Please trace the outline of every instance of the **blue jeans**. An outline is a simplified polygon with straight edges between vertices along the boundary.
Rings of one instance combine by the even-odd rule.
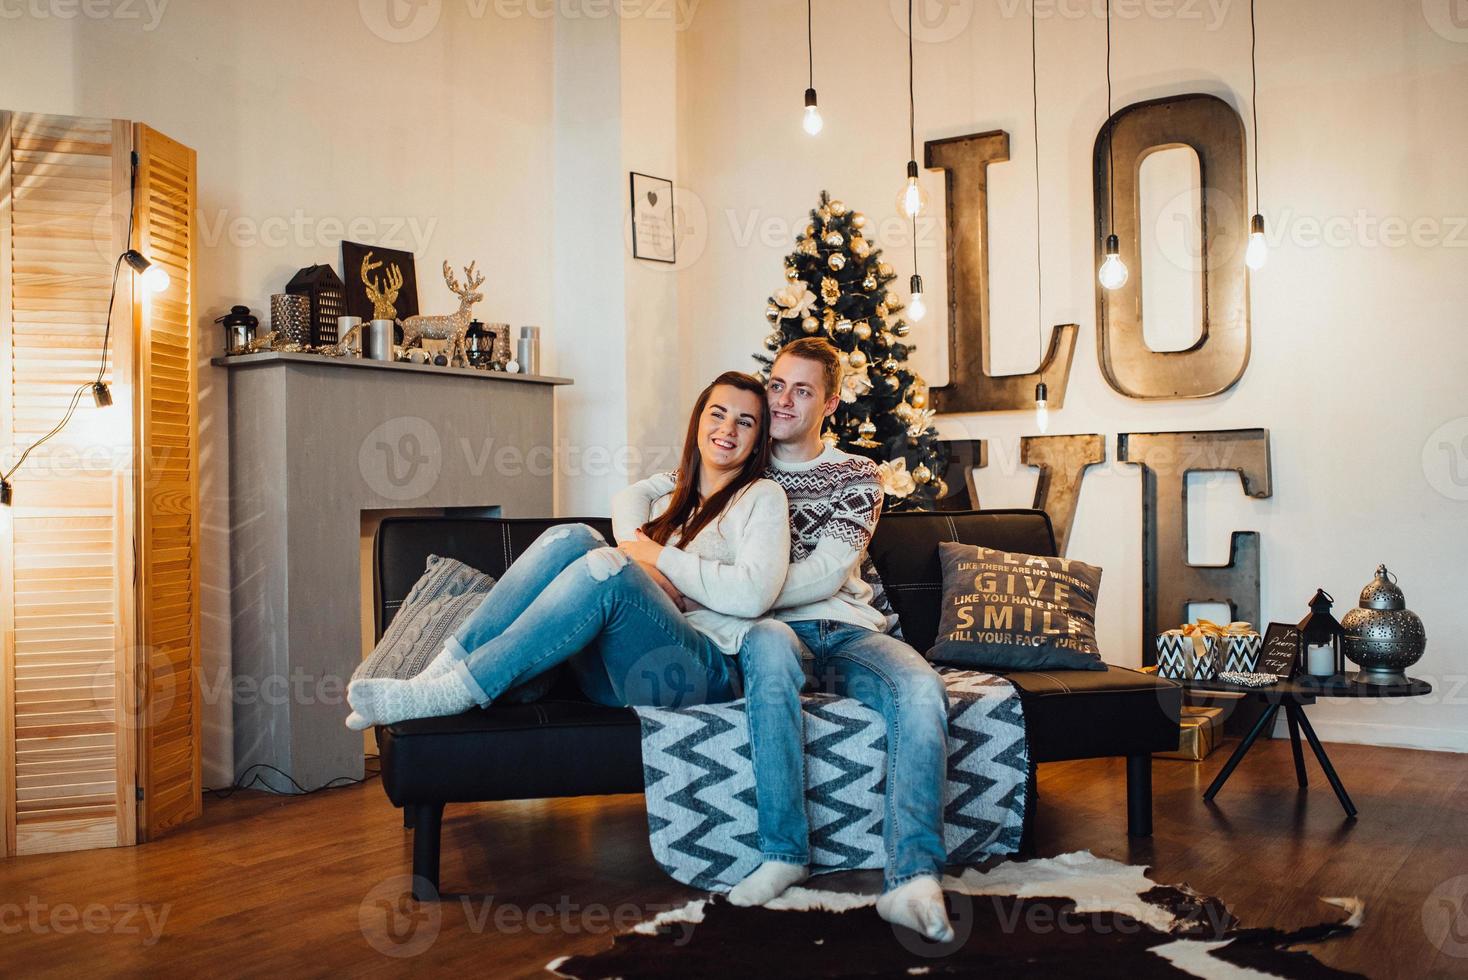
[[[753,626],[739,652],[746,699],[757,800],[759,845],[764,859],[806,865],[810,862],[802,715],[798,693],[808,680],[819,690],[856,699],[879,712],[885,721],[887,748],[883,830],[886,858],[883,883],[888,891],[920,875],[941,876],[948,855],[942,837],[947,765],[947,694],[940,677],[912,647],[889,635],[834,621],[782,622],[767,619]]]
[[[598,533],[585,524],[563,524],[547,530],[506,571],[486,597],[447,641],[460,658],[454,669],[482,706],[514,687],[566,661],[587,697],[601,704],[678,707],[737,698],[731,658],[690,625],[683,614],[640,566],[632,562],[599,582],[588,570],[587,553],[608,546]]]

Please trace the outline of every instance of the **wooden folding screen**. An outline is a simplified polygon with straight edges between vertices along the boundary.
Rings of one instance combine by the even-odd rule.
[[[115,403],[99,409],[84,390],[71,423],[30,457],[14,478],[14,507],[0,509],[0,798],[3,805],[5,855],[131,844],[145,835],[179,824],[199,810],[197,660],[196,429],[191,346],[193,153],[157,134],[122,121],[0,112],[0,454],[5,467],[60,420],[78,389],[98,376],[113,268],[127,241],[131,150],[140,149],[136,243],[158,251],[174,282],[167,292],[145,300],[125,266],[112,313],[106,370]],[[159,469],[149,464],[161,449],[169,456]]]

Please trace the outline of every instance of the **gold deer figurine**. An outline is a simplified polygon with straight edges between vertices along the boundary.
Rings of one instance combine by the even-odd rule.
[[[465,268],[466,284],[460,287],[449,263],[444,261],[443,272],[447,286],[460,300],[459,310],[452,314],[435,316],[415,315],[399,322],[403,332],[402,345],[405,349],[421,342],[423,338],[448,341],[448,360],[450,366],[469,366],[464,336],[471,320],[470,308],[484,297],[477,289],[485,282],[485,277],[474,270],[477,263],[472,262]]]
[[[372,252],[368,251],[363,258],[360,277],[364,285],[366,294],[373,304],[373,312],[372,319],[396,319],[397,315],[395,304],[399,292],[403,284],[403,275],[398,265],[394,263],[387,267],[385,289],[381,279],[370,275],[371,272],[384,266],[384,261],[372,262]]]

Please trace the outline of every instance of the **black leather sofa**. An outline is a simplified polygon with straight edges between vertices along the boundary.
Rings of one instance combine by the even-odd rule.
[[[632,709],[603,707],[586,701],[572,685],[562,683],[545,700],[523,705],[495,705],[451,717],[407,721],[377,728],[383,788],[414,832],[413,867],[418,898],[437,896],[441,823],[444,804],[642,792],[643,784],[638,721]],[[1104,671],[1013,672],[1008,675],[1022,695],[1032,765],[1063,760],[1119,756],[1127,759],[1128,833],[1133,836],[1151,835],[1151,752],[1177,748],[1182,690],[1178,684],[1125,668],[1111,667]],[[1054,555],[1055,545],[1049,518],[1042,510],[1007,510],[951,513],[896,514],[883,517],[870,548],[907,639],[919,650],[929,649],[937,631],[941,590],[938,542],[958,541],[1029,554]],[[402,517],[383,520],[377,534],[374,563],[376,630],[380,637],[432,554],[453,557],[496,577],[555,520]],[[609,520],[585,520],[610,538]]]

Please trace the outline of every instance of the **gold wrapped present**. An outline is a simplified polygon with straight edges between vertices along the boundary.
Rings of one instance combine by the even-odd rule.
[[[1195,761],[1201,761],[1206,758],[1221,740],[1223,733],[1223,709],[1215,707],[1199,707],[1186,705],[1181,708],[1179,748],[1175,751],[1154,753],[1155,757]]]

